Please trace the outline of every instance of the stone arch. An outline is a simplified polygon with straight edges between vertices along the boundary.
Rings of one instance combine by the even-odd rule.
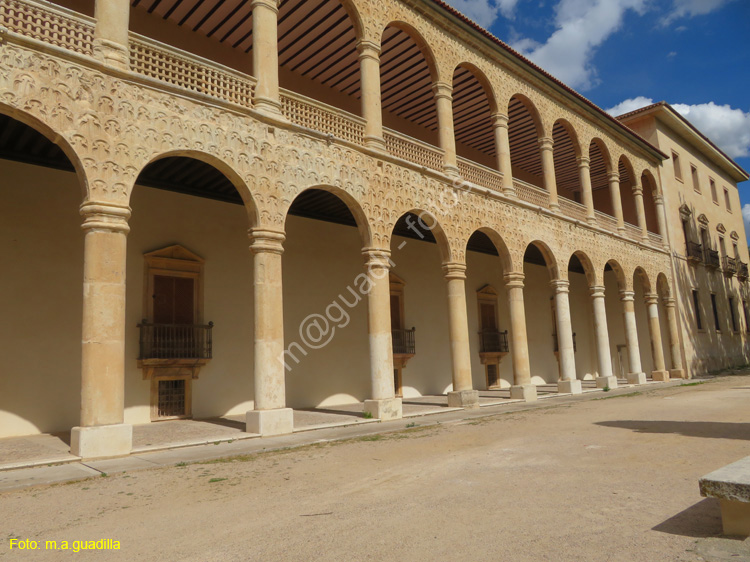
[[[632,281],[629,280],[622,265],[615,259],[611,259],[606,262],[605,267],[609,266],[614,273],[616,277],[618,283],[618,287],[620,291],[625,291],[632,290]]]
[[[582,203],[582,189],[578,164],[581,153],[581,148],[578,135],[572,125],[566,120],[561,118],[555,121],[552,128],[553,148],[553,159],[558,195],[577,202]]]
[[[359,8],[353,0],[337,0],[343,7],[350,19],[358,42],[365,38],[364,25]]]
[[[663,298],[668,298],[672,296],[671,289],[667,276],[664,272],[660,272],[657,277],[656,287],[657,289],[657,293]]]
[[[501,235],[494,229],[490,227],[479,227],[471,233],[470,238],[477,232],[480,232],[489,238],[496,250],[500,258],[503,271],[508,272],[514,271],[514,265],[511,253]],[[468,238],[466,242],[468,243]]]
[[[568,263],[569,264],[573,257],[576,257],[583,267],[585,276],[590,287],[599,284],[599,277],[592,260],[586,253],[580,250],[577,250],[572,253]]]
[[[638,179],[635,173],[634,168],[629,158],[625,155],[621,155],[617,164],[617,170],[619,175],[621,204],[623,212],[623,217],[624,221],[632,225],[637,225],[637,212],[635,204],[635,199],[633,195],[633,186],[637,183]]]
[[[513,176],[543,189],[544,185],[543,172],[539,139],[545,135],[541,116],[537,108],[529,98],[522,94],[516,93],[508,100],[508,131],[510,150],[510,157]]]
[[[81,188],[81,195],[83,200],[91,199],[92,195],[88,182],[88,177],[85,171],[84,157],[80,156],[71,143],[50,125],[37,116],[36,116],[5,103],[0,102],[0,114],[5,115],[16,120],[32,129],[60,148],[74,169]]]
[[[546,266],[550,276],[550,280],[561,279],[560,272],[557,260],[553,252],[547,243],[537,239],[532,241],[527,245],[526,250],[530,246],[535,246],[541,253],[544,258]]]
[[[453,96],[453,120],[457,154],[490,167],[496,163],[497,152],[493,122],[493,115],[497,113],[497,104],[492,87],[483,72],[471,63],[462,63],[456,66],[452,76]]]
[[[652,292],[652,285],[648,274],[644,268],[640,266],[635,268],[634,275],[634,279],[640,279],[643,287],[644,293],[648,294]]]
[[[509,116],[514,106],[514,100],[515,100],[522,105],[532,118],[533,124],[537,137],[540,138],[544,135],[544,128],[541,114],[532,100],[522,93],[515,93],[509,98],[506,111]]]
[[[499,106],[497,102],[497,96],[495,89],[490,81],[482,70],[474,64],[469,62],[464,61],[456,65],[454,72],[460,68],[465,68],[470,72],[483,88],[489,104],[491,113],[495,113],[499,111]]]
[[[320,184],[307,187],[295,195],[288,203],[284,211],[284,219],[285,223],[289,215],[289,211],[295,201],[304,193],[314,190],[324,191],[331,194],[344,203],[351,214],[354,218],[362,243],[363,248],[369,248],[373,247],[373,230],[370,222],[359,201],[345,190],[339,187],[324,184]]]
[[[654,177],[649,170],[644,170],[641,175],[641,185],[643,192],[643,197],[646,225],[648,231],[664,235],[664,233],[660,232],[659,228],[655,198],[658,196],[658,186]]]
[[[416,44],[423,56],[430,72],[433,83],[437,82],[444,78],[440,74],[439,68],[434,52],[422,35],[413,25],[401,20],[393,20],[386,24],[383,28],[381,35],[381,42],[383,35],[389,27],[393,27],[407,34]]]
[[[214,154],[191,149],[181,149],[162,153],[152,157],[138,172],[132,185],[128,186],[126,204],[130,202],[134,189],[139,177],[148,166],[166,158],[187,158],[202,162],[218,170],[234,186],[241,198],[248,216],[249,228],[256,228],[261,222],[261,212],[249,187],[240,174],[232,165]]]
[[[413,208],[408,211],[402,212],[390,228],[389,245],[392,241],[394,229],[403,218],[406,222],[406,227],[414,234],[416,238],[424,240],[428,239],[425,235],[433,237],[437,245],[442,263],[449,263],[455,260],[455,255],[451,248],[450,240],[446,232],[433,213],[424,209],[418,208]],[[409,220],[410,216],[416,217]]]
[[[590,142],[588,146],[589,167],[589,173],[591,185],[593,202],[595,210],[614,216],[614,210],[609,185],[609,180],[608,176],[612,169],[611,158],[609,151],[602,139],[595,137]]]

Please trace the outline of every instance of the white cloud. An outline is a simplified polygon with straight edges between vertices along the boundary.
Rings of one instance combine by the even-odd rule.
[[[673,108],[690,122],[729,156],[733,158],[738,158],[750,156],[750,112],[745,112],[727,105],[718,105],[713,102],[691,105],[685,104],[672,104]],[[628,99],[605,111],[615,117],[654,103],[652,99],[640,96],[635,98]]]
[[[561,0],[556,7],[555,22],[556,29],[543,45],[523,39],[512,43],[514,47],[537,64],[573,88],[589,89],[597,84],[596,71],[590,62],[596,50],[606,39],[620,28],[625,13],[629,10],[633,10],[640,14],[646,9],[647,0]]]
[[[668,25],[674,21],[681,18],[705,15],[714,11],[734,0],[673,0],[673,4],[669,13],[661,19],[661,25]]]
[[[516,6],[519,0],[446,0],[450,5],[486,29],[490,28],[500,14],[507,18],[513,19]]]

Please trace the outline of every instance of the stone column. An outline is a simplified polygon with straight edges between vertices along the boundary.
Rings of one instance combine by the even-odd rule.
[[[654,196],[655,208],[659,232],[662,238],[663,245],[667,250],[669,247],[667,237],[667,233],[665,209],[663,195],[654,192]]]
[[[685,378],[685,373],[682,361],[682,356],[680,347],[679,332],[676,307],[676,299],[672,297],[665,297],[663,300],[668,322],[670,350],[672,362],[672,368],[670,371],[670,378]]]
[[[587,222],[590,224],[596,224],[596,217],[594,209],[592,188],[590,174],[590,158],[587,156],[581,156],[578,161],[579,171],[579,176],[582,189],[582,195],[583,203],[587,211]]]
[[[124,423],[125,321],[126,309],[126,260],[129,208],[108,203],[87,202],[82,205],[84,240],[83,305],[81,383],[81,411],[80,426],[71,429],[71,453],[82,458],[96,458],[128,455],[132,448],[132,426]]]
[[[637,184],[634,184],[632,190],[636,207],[638,226],[641,230],[641,238],[648,241],[648,235],[645,212],[643,197],[643,190],[641,186]]]
[[[383,135],[380,76],[380,47],[369,41],[362,41],[358,44],[361,78],[361,93],[362,115],[365,121],[365,134],[364,141],[366,147],[381,151],[386,151]]]
[[[253,58],[253,73],[257,81],[254,100],[255,108],[260,112],[278,117],[282,115],[279,88],[278,33],[277,28],[278,0],[252,0],[251,5],[252,10],[253,42],[252,54]]]
[[[130,4],[129,0],[95,0],[95,17],[96,21],[94,34],[93,47],[94,57],[110,66],[125,70],[129,68],[129,22]]]
[[[653,293],[645,294],[645,301],[647,306],[650,336],[655,370],[651,373],[653,381],[668,381],[670,377],[669,373],[666,369],[661,332],[658,305],[659,299],[658,294]]]
[[[549,193],[550,205],[551,210],[559,210],[559,206],[554,163],[554,155],[553,150],[554,142],[552,138],[548,137],[541,137],[539,141],[545,188]]]
[[[264,435],[275,435],[293,432],[293,410],[286,407],[285,396],[285,371],[287,366],[284,350],[282,263],[283,243],[285,236],[283,232],[259,229],[252,229],[248,235],[251,241],[250,250],[253,256],[254,274],[253,286],[254,294],[254,409],[246,413],[246,432]]]
[[[495,134],[496,149],[499,171],[503,174],[502,183],[502,189],[504,194],[508,196],[515,196],[515,190],[513,182],[513,178],[509,139],[508,116],[500,113],[496,113],[492,115],[492,121]]]
[[[452,407],[479,408],[478,391],[473,390],[470,354],[466,297],[465,293],[466,265],[462,263],[451,262],[442,264],[447,286],[449,313],[450,346],[452,362],[453,391],[448,393],[448,405]]]
[[[608,387],[611,389],[617,388],[617,378],[612,374],[611,356],[607,323],[605,301],[605,294],[603,286],[591,286],[590,293],[592,298],[594,318],[594,324],[597,352],[599,376],[596,379],[597,388],[604,388]]]
[[[367,248],[362,252],[366,262],[367,273],[370,283],[370,290],[368,294],[368,327],[370,351],[371,390],[371,399],[365,401],[364,410],[374,418],[384,420],[398,419],[402,417],[402,399],[395,397],[392,339],[390,308],[390,283],[389,279],[390,261],[390,250]]]
[[[528,345],[523,291],[525,278],[523,273],[517,272],[511,272],[504,275],[508,295],[511,326],[510,335],[510,349],[512,360],[514,379],[514,384],[510,391],[512,399],[521,399],[527,401],[535,401],[537,397],[536,386],[531,381]]]
[[[617,229],[620,234],[625,234],[625,229],[621,197],[620,186],[620,180],[619,173],[613,172],[608,174],[608,178],[613,212],[617,222]]]
[[[558,382],[558,393],[582,394],[582,382],[577,380],[575,360],[575,353],[569,301],[569,280],[552,280],[551,285],[554,292],[557,327],[558,351],[562,380]]]
[[[452,102],[452,85],[442,82],[436,82],[433,87],[437,113],[440,146],[444,153],[444,170],[447,175],[455,177],[459,177],[459,170],[457,164]]]
[[[642,370],[634,305],[634,291],[620,291],[620,297],[623,308],[623,312],[624,326],[628,356],[629,368],[627,375],[627,382],[630,384],[645,384],[646,380],[646,375]]]

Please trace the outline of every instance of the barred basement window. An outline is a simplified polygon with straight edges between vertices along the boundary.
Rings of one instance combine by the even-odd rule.
[[[158,418],[168,418],[185,417],[186,413],[187,381],[184,379],[177,379],[173,380],[158,380]]]
[[[698,331],[703,329],[700,308],[699,294],[697,290],[693,290],[692,293],[693,297],[694,309],[695,317]]]
[[[716,299],[716,294],[711,293],[711,301],[716,332],[721,332],[720,322],[718,313],[718,309]]]

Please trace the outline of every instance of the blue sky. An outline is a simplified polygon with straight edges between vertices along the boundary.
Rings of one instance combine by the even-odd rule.
[[[446,0],[452,5],[601,107],[616,114],[665,99],[746,170],[750,169],[750,0]],[[739,188],[747,230],[750,234],[750,182],[744,182]]]

